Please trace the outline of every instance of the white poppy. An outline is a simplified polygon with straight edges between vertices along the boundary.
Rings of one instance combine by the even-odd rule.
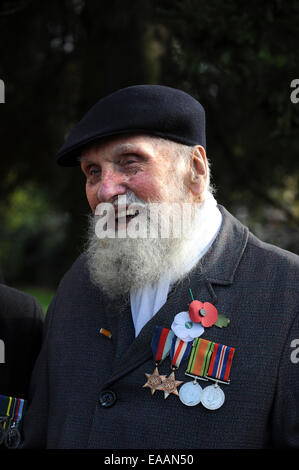
[[[171,329],[177,337],[184,341],[188,342],[202,335],[204,331],[204,329],[200,323],[195,323],[191,321],[190,317],[188,312],[179,312],[174,318],[174,320],[171,326]]]

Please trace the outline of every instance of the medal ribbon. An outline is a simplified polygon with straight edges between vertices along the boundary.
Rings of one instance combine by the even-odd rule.
[[[155,332],[152,341],[151,346],[155,362],[158,364],[166,358],[170,352],[173,336],[174,338],[174,333],[169,329],[158,326],[156,326]]]
[[[182,361],[184,361],[188,357],[192,347],[192,342],[188,342],[184,341],[177,337],[173,337],[170,353],[171,360],[171,367],[174,369],[180,368],[179,367]]]
[[[192,350],[186,372],[192,375],[202,377],[206,377],[208,369],[211,357],[215,343],[201,338],[196,338],[193,342]]]
[[[6,422],[7,420],[10,416],[10,411],[12,407],[13,399],[12,397],[4,396],[5,395],[0,395],[0,423],[1,421],[3,422],[2,427],[3,431],[6,427]]]
[[[24,410],[25,399],[16,398],[13,416],[13,422],[17,424],[21,421]]]
[[[228,382],[229,380],[229,376],[233,358],[235,350],[235,348],[229,347],[221,344],[215,343],[215,344],[208,371],[207,376],[211,378],[222,380]]]
[[[0,418],[11,418],[13,422],[18,423],[19,423],[22,418],[23,412],[24,412],[25,400],[23,399],[10,397],[8,396],[0,395]],[[6,422],[5,421],[3,427],[4,430],[6,426]]]

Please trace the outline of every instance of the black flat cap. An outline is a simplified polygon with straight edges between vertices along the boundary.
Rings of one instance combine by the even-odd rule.
[[[97,102],[78,123],[71,131],[65,143],[57,153],[57,163],[63,166],[74,166],[79,164],[78,159],[85,146],[106,137],[124,134],[132,134],[141,133],[158,136],[187,145],[201,145],[206,148],[205,127],[205,111],[201,104],[190,95],[180,90],[160,85],[137,85],[121,89],[105,97]]]

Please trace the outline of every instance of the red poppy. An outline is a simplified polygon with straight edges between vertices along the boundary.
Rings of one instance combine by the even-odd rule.
[[[218,316],[218,312],[216,308],[212,304],[208,302],[203,303],[197,300],[193,300],[189,306],[189,315],[192,322],[197,323],[201,323],[205,327],[209,327],[215,324],[217,320]]]

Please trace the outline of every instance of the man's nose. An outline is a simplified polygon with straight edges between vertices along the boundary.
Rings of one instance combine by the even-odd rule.
[[[127,189],[126,186],[126,179],[124,175],[111,171],[106,171],[108,172],[103,172],[98,190],[98,196],[99,202],[110,202],[114,199],[119,195],[125,194]]]

